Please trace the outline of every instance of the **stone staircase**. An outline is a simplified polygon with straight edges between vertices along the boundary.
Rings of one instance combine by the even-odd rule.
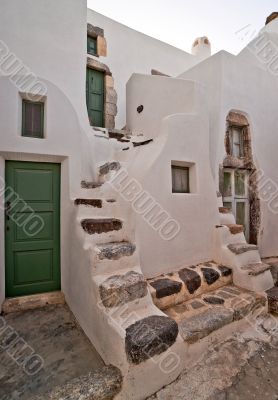
[[[90,332],[85,328],[89,337],[102,357],[105,363],[114,365],[122,370],[123,378],[123,388],[118,398],[130,399],[131,390],[135,399],[141,399],[154,392],[177,377],[181,370],[181,365],[167,376],[163,376],[158,372],[157,364],[153,362],[153,357],[159,358],[171,347],[180,354],[182,342],[178,335],[178,327],[175,321],[166,316],[153,302],[147,282],[144,277],[141,270],[138,252],[134,239],[135,235],[127,206],[109,183],[109,179],[122,168],[119,162],[112,161],[99,167],[99,178],[97,182],[82,182],[80,196],[75,200],[77,229],[79,239],[85,251],[85,257],[89,257],[90,273],[90,279],[87,283],[87,287],[82,294],[86,298],[90,299],[86,318],[94,318],[94,324],[98,333]],[[140,382],[151,375],[157,378],[148,383],[148,387],[142,389]]]
[[[273,279],[270,270],[271,267],[262,262],[257,246],[252,244],[247,244],[244,234],[243,227],[236,224],[233,215],[228,208],[219,207],[219,215],[220,225],[217,225],[215,229],[215,243],[214,260],[227,266],[233,269],[233,283],[239,287],[256,292],[263,292],[273,287],[274,285]]]
[[[185,342],[192,344],[214,333],[226,326],[232,331],[236,327],[233,327],[232,323],[248,317],[254,312],[261,308],[262,313],[266,311],[266,297],[262,295],[234,286],[233,281],[232,270],[223,265],[211,262],[185,268],[174,273],[163,275],[153,279],[148,280],[154,303],[168,316],[178,323],[179,333]]]

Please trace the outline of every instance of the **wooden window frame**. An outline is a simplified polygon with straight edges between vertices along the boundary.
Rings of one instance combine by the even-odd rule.
[[[172,180],[172,193],[182,194],[186,194],[190,193],[190,167],[186,166],[181,166],[171,164]],[[187,186],[185,190],[177,190],[174,186],[174,181],[173,176],[174,170],[182,170],[186,173],[187,177]]]
[[[43,139],[44,137],[44,106],[45,106],[44,102],[30,101],[31,100],[22,99],[22,129],[21,131],[22,137],[36,138]],[[29,104],[35,104],[40,106],[40,131],[38,134],[34,135],[31,134],[26,131],[25,122],[26,124],[26,105]]]

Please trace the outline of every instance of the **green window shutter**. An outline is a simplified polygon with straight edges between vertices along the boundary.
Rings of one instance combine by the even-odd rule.
[[[95,38],[89,37],[88,35],[87,40],[87,53],[93,55],[97,55],[97,39]]]
[[[28,137],[39,138],[43,138],[44,134],[44,103],[40,102],[32,102],[27,100],[23,100],[22,105],[22,136]]]

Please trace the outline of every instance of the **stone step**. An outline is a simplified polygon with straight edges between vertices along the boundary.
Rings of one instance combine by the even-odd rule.
[[[253,292],[238,288],[233,285],[229,285],[208,294],[204,294],[194,299],[169,308],[164,311],[166,315],[175,320],[179,327],[179,331],[184,340],[189,343],[194,343],[226,325],[244,318],[259,307],[265,307],[266,303],[266,298]]]
[[[278,287],[274,287],[266,291],[266,293],[268,301],[268,310],[271,314],[272,313],[278,314]]]
[[[100,260],[108,259],[109,260],[117,260],[123,257],[130,256],[135,252],[136,248],[136,246],[129,242],[124,241],[120,242],[113,242],[105,244],[98,244],[96,247],[96,251]]]
[[[81,188],[84,189],[93,189],[98,188],[102,186],[102,183],[98,182],[89,182],[84,180],[82,181],[81,182]]]
[[[34,400],[53,400],[72,399],[70,400],[90,399],[99,400],[112,399],[121,391],[123,379],[121,372],[118,368],[111,366],[105,366],[97,370],[80,377],[74,378],[64,385],[59,387],[56,387],[50,392],[45,395],[34,397]]]
[[[244,231],[244,227],[243,225],[235,224],[225,224],[229,229],[231,234],[235,235],[241,233],[245,232]]]
[[[232,213],[231,209],[224,207],[219,207],[219,213],[224,214],[230,214]]]
[[[121,220],[113,218],[98,218],[100,219],[94,218],[96,219],[85,219],[81,221],[81,225],[85,232],[89,234],[89,235],[105,233],[122,229],[123,224]]]
[[[111,171],[117,171],[121,168],[121,164],[117,161],[111,161],[113,162],[108,162],[103,165],[99,167],[99,175],[102,176],[107,174]]]
[[[227,246],[230,251],[235,254],[238,255],[251,251],[255,251],[258,250],[258,246],[252,244],[242,243],[233,243],[235,244],[230,244]]]
[[[232,270],[222,265],[217,264],[213,262],[208,262],[182,269],[177,272],[163,275],[153,279],[149,279],[148,281],[154,304],[162,310],[176,304],[178,304],[198,296],[201,294],[206,293],[232,282]]]
[[[97,208],[102,208],[103,204],[103,200],[99,199],[91,199],[77,198],[74,202],[75,205],[80,206],[84,205],[85,206]]]
[[[103,305],[107,308],[116,307],[144,297],[148,294],[147,283],[143,275],[137,272],[133,271],[129,271],[125,275],[119,275],[121,274],[111,276],[102,282],[99,287],[99,291],[100,295]]]
[[[138,321],[131,325],[126,329],[125,346],[128,361],[132,364],[139,364],[147,360],[168,350],[176,341],[178,334],[178,326],[175,321],[165,316],[156,315],[152,315]]]
[[[248,275],[252,276],[256,276],[261,274],[271,269],[271,266],[267,264],[263,263],[254,263],[241,267],[241,270],[248,273]]]

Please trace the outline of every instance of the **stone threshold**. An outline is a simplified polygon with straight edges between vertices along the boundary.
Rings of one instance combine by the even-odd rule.
[[[65,304],[65,299],[64,294],[60,291],[53,291],[55,292],[50,292],[24,296],[9,298],[5,299],[4,303],[2,305],[2,313],[6,314],[42,308],[48,305],[61,305]]]

